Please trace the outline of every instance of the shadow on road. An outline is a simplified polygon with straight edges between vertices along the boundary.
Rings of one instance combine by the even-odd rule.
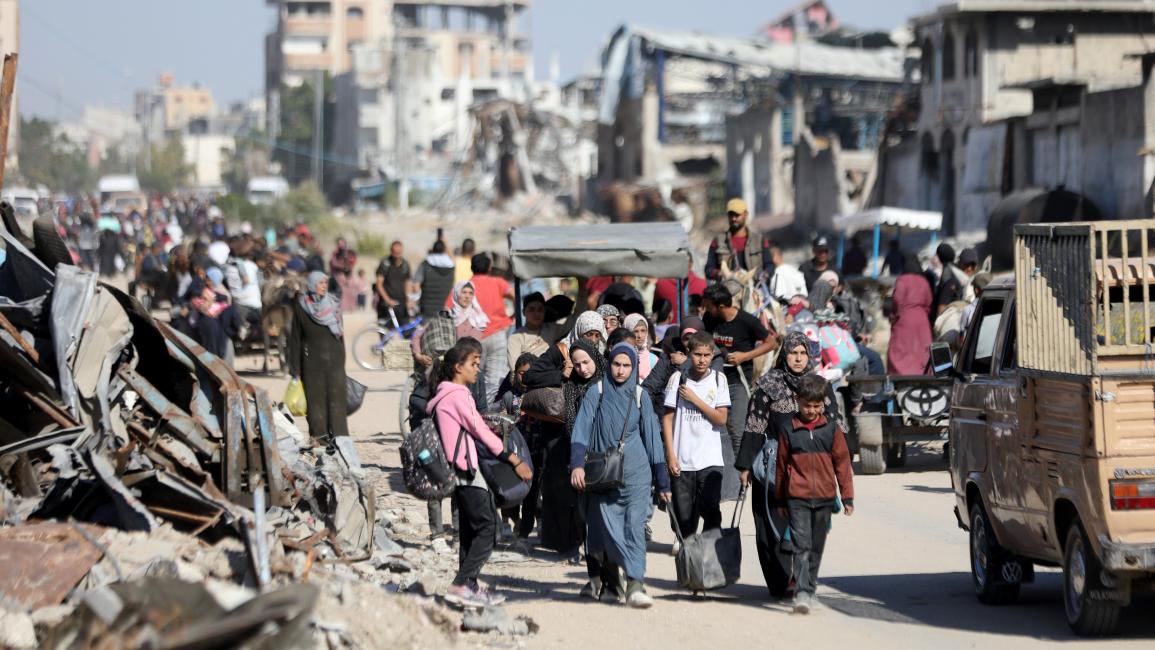
[[[1066,624],[1063,612],[1061,575],[1054,572],[1039,573],[1036,583],[1025,585],[1018,603],[999,607],[982,605],[975,599],[969,572],[836,577],[823,580],[822,584],[841,593],[820,592],[820,600],[825,606],[848,616],[891,622],[1032,638],[1043,640],[1076,640]],[[1155,620],[1143,613],[1150,610],[1150,602],[1141,602],[1130,607],[1121,618],[1116,638],[1155,638]]]

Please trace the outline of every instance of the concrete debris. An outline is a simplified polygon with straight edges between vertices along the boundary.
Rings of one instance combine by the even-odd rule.
[[[0,647],[424,647],[453,647],[461,617],[433,599],[447,590],[457,551],[443,538],[431,547],[396,543],[395,536],[412,539],[422,518],[401,495],[373,493],[378,470],[364,467],[350,438],[330,447],[315,447],[282,407],[184,334],[155,319],[135,299],[66,263],[49,267],[36,242],[18,240],[0,226],[6,257],[0,268],[0,374],[0,567]]]
[[[25,613],[0,609],[0,647],[20,649],[37,647],[37,638],[32,617]]]
[[[486,633],[493,632],[510,635],[521,636],[537,633],[539,627],[532,619],[524,616],[512,617],[500,606],[490,606],[480,610],[466,611],[461,628],[465,631]]]

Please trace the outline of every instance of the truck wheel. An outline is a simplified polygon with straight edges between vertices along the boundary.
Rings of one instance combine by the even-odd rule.
[[[907,459],[907,444],[904,442],[898,442],[887,445],[887,462],[888,466],[899,468],[905,467]]]
[[[998,605],[1010,603],[1018,599],[1021,586],[1021,582],[1007,583],[999,580],[1008,558],[1007,553],[998,544],[981,503],[976,501],[972,506],[970,512],[970,553],[972,580],[976,595],[980,602],[989,605]]]
[[[1110,634],[1116,626],[1121,608],[1117,603],[1104,601],[1093,597],[1094,592],[1100,592],[1106,589],[1101,580],[1102,567],[1087,539],[1081,524],[1075,522],[1068,531],[1063,560],[1064,605],[1068,623],[1073,631],[1082,636],[1104,636]]]
[[[862,445],[859,450],[861,470],[864,475],[880,475],[886,472],[887,466],[885,447],[884,445]]]

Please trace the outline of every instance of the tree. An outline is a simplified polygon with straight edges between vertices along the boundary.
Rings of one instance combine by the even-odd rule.
[[[294,186],[311,177],[313,161],[314,111],[314,84],[309,80],[295,87],[281,85],[280,134],[278,140],[279,146],[272,157],[281,164],[284,176]],[[323,84],[323,115],[322,152],[330,151],[333,145],[335,106],[330,76],[326,72]],[[333,177],[329,169],[324,169],[326,178]]]
[[[143,153],[138,163],[138,177],[142,188],[148,191],[165,194],[187,185],[193,167],[185,161],[184,147],[179,139],[172,138],[159,147],[155,144],[151,144],[148,158],[144,159]]]
[[[55,123],[36,117],[20,120],[21,136],[19,147],[19,174],[27,184],[34,186],[43,185],[52,190],[74,193],[90,190],[93,183],[93,170],[89,167],[83,148],[66,137],[55,133]]]
[[[122,153],[118,145],[109,145],[106,151],[98,166],[98,174],[102,176],[120,174],[130,174],[134,172],[134,161]]]

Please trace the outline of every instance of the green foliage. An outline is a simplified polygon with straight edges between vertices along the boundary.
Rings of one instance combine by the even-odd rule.
[[[185,162],[183,144],[176,138],[168,140],[163,146],[150,145],[150,156],[142,155],[138,163],[138,177],[142,188],[146,191],[160,193],[170,193],[188,184],[192,171],[192,166]]]
[[[311,79],[295,87],[282,85],[280,92],[280,130],[278,138],[280,145],[273,155],[274,160],[281,164],[282,174],[295,186],[311,177],[313,160],[312,155],[313,150],[315,86]],[[331,151],[333,141],[335,108],[330,76],[326,73],[323,84],[323,120],[322,151]],[[331,177],[328,165],[323,162],[325,177]]]
[[[329,209],[321,192],[313,184],[303,184],[294,188],[285,196],[267,205],[255,205],[249,202],[245,196],[234,193],[218,198],[217,203],[227,221],[235,223],[247,221],[256,229],[281,228],[303,221],[314,231],[319,233],[336,232],[333,228],[335,220],[329,215]]]
[[[93,172],[87,163],[86,152],[77,144],[70,141],[65,135],[54,135],[55,124],[50,121],[34,117],[20,120],[21,137],[18,149],[19,161],[19,173],[30,186],[43,185],[54,191],[78,192],[91,190],[95,180]]]
[[[369,259],[383,258],[388,254],[388,243],[383,235],[367,233],[360,233],[357,238],[353,247],[362,258]]]
[[[98,176],[114,175],[119,174],[131,174],[135,172],[135,164],[133,160],[122,153],[117,145],[112,145],[107,148],[104,156],[99,163],[97,170]]]

